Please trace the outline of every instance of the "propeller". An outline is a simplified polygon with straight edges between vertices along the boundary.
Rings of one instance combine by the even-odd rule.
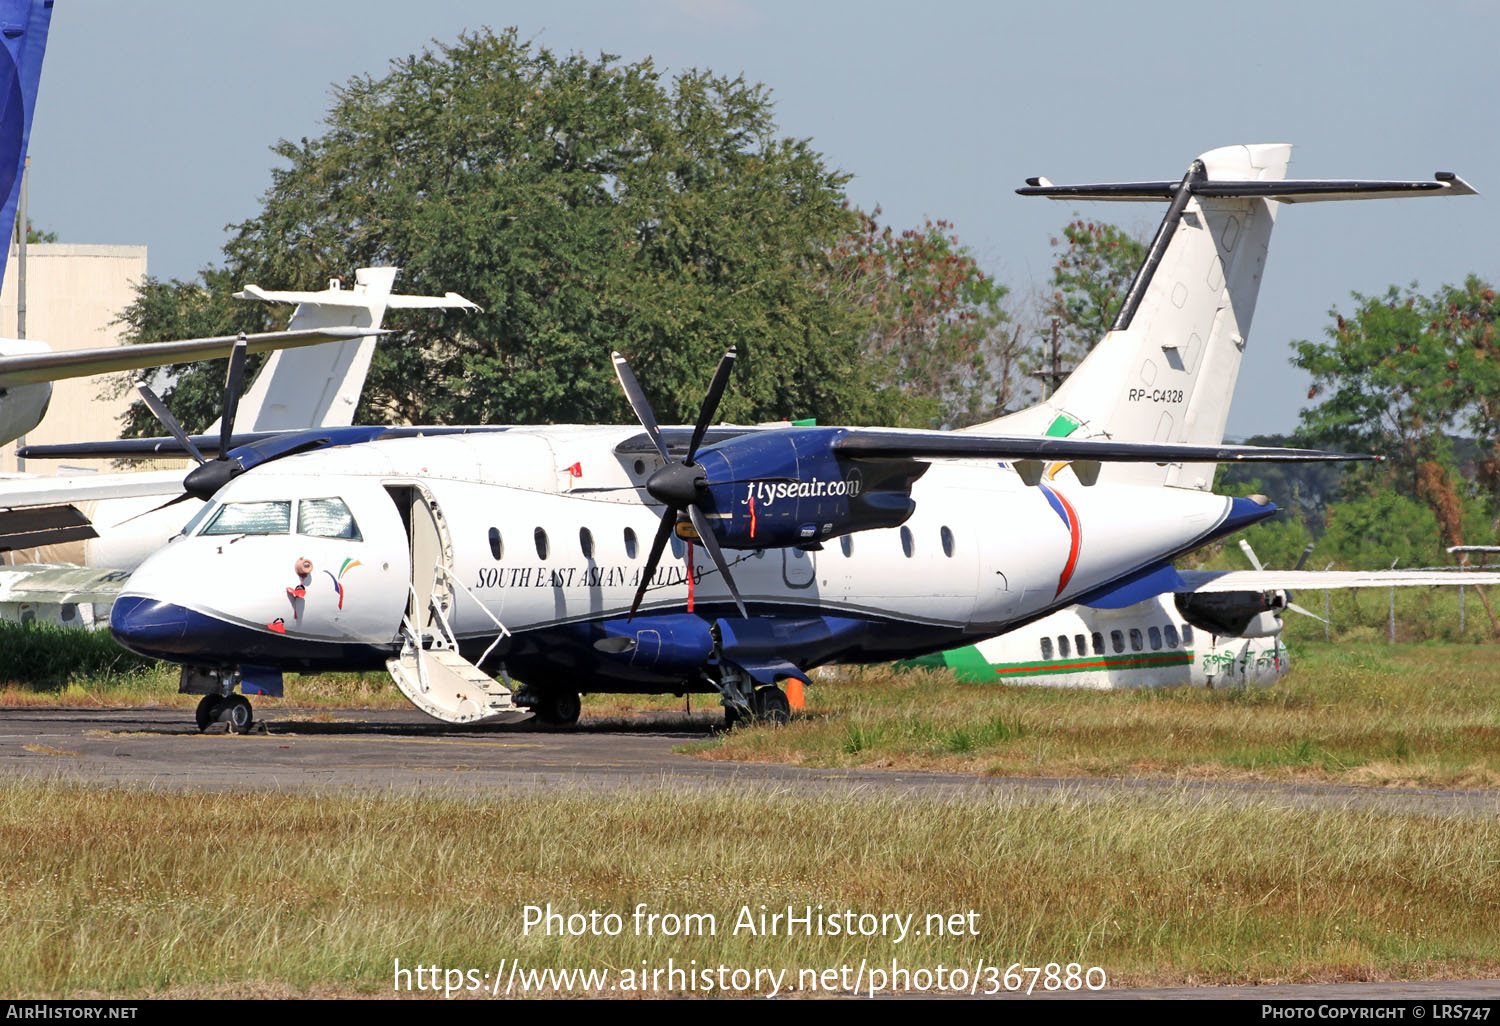
[[[1290,592],[1283,590],[1286,600],[1285,609],[1307,616],[1324,623],[1329,623],[1326,619],[1311,612],[1293,601]],[[1259,572],[1265,569],[1247,539],[1241,539],[1239,545],[1254,569]],[[1305,547],[1294,568],[1294,572],[1302,569],[1314,546],[1310,541]]]
[[[198,464],[184,479],[184,493],[129,520],[155,512],[194,497],[207,500],[243,469],[237,460],[232,460],[227,456],[244,382],[244,371],[248,345],[247,337],[242,333],[231,351],[222,405],[219,449],[216,459],[207,460],[160,397],[143,380],[135,386],[146,405],[167,430],[187,451]]]
[[[685,456],[680,460],[673,460],[663,439],[651,406],[624,356],[617,352],[611,353],[616,373],[628,401],[663,460],[663,465],[648,478],[644,486],[648,494],[666,507],[652,544],[639,586],[633,599],[627,619],[633,619],[654,575],[662,553],[682,514],[686,515],[694,531],[729,590],[742,617],[749,617],[700,502],[710,493],[706,471],[694,459],[727,385],[737,354],[732,346],[720,361],[707,392]]]

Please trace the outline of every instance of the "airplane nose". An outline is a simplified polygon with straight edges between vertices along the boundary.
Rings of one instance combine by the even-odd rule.
[[[143,596],[126,595],[117,598],[112,607],[110,617],[110,630],[115,640],[128,649],[149,657],[158,657],[172,654],[180,649],[186,630],[188,611],[179,605]]]

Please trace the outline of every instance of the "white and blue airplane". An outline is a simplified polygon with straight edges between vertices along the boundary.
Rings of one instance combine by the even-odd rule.
[[[623,355],[615,354],[616,373],[642,425],[447,429],[356,428],[275,436],[228,449],[210,501],[170,544],[141,563],[115,603],[110,629],[128,649],[183,664],[182,690],[203,695],[197,722],[247,730],[253,713],[244,694],[280,694],[284,671],[386,669],[416,707],[445,722],[576,719],[579,692],[718,692],[729,714],[785,719],[789,703],[779,685],[819,665],[916,658],[1002,634],[1075,603],[1124,607],[1167,593],[1235,618],[1259,615],[1267,589],[1297,586],[1270,575],[1178,573],[1172,559],[1275,514],[1269,499],[1220,497],[1207,490],[1214,462],[1363,458],[1176,440],[1207,416],[1222,426],[1229,393],[1255,301],[1274,209],[1279,202],[1473,192],[1451,173],[1427,182],[1286,181],[1287,146],[1234,146],[1203,154],[1180,181],[1058,188],[1035,180],[1027,194],[1165,199],[1169,209],[1113,329],[1047,403],[963,433],[842,427],[710,427],[735,359],[731,350],[718,367],[695,427],[661,429]]]

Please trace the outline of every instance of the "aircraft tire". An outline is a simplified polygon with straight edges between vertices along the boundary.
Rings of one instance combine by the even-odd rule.
[[[757,721],[775,726],[785,725],[790,720],[790,706],[786,695],[780,688],[772,686],[755,689],[751,701],[751,709]]]
[[[195,711],[195,720],[199,731],[203,732],[213,723],[217,721],[218,707],[221,697],[213,693],[202,697]]]
[[[581,698],[578,692],[564,689],[549,688],[543,692],[540,702],[534,707],[537,718],[547,725],[556,726],[570,726],[576,724],[581,712]]]
[[[226,697],[218,707],[216,717],[219,721],[224,722],[230,734],[247,734],[253,724],[253,711],[250,701],[241,695],[236,694]]]

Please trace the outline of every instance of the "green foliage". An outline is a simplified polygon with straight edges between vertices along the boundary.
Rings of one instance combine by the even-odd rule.
[[[1364,468],[1349,475],[1350,486],[1365,489],[1392,487],[1422,502],[1432,513],[1435,532],[1442,545],[1462,544],[1475,521],[1466,507],[1477,485],[1493,504],[1500,499],[1500,352],[1495,329],[1500,313],[1493,288],[1471,275],[1461,287],[1445,286],[1429,297],[1393,286],[1380,298],[1354,294],[1357,309],[1347,318],[1334,309],[1325,342],[1297,341],[1293,363],[1314,376],[1309,398],[1323,397],[1319,405],[1302,412],[1302,432],[1337,446],[1380,454],[1388,460],[1385,468]],[[1450,432],[1456,429],[1472,432],[1474,486],[1459,471]]]
[[[130,673],[155,667],[158,663],[133,654],[120,647],[106,631],[90,631],[35,623],[23,624],[0,620],[0,682],[25,682],[28,686],[44,689],[58,688],[76,679],[86,677],[104,677]]]
[[[1045,313],[1059,322],[1060,351],[1074,362],[1086,355],[1111,327],[1137,270],[1146,255],[1147,244],[1115,225],[1078,219],[1064,227],[1062,240],[1053,237],[1051,244],[1062,249],[1053,268],[1050,284],[1053,290]]]
[[[136,341],[168,336],[200,301],[217,301],[233,283],[312,289],[356,266],[390,264],[402,267],[401,288],[416,292],[458,291],[483,306],[483,315],[407,313],[390,320],[405,332],[378,347],[357,419],[363,422],[485,422],[620,421],[629,416],[610,369],[611,347],[629,356],[662,421],[692,421],[713,365],[729,345],[740,349],[735,382],[720,410],[726,420],[752,421],[800,415],[845,422],[896,420],[910,408],[895,391],[876,388],[876,363],[863,359],[870,323],[831,278],[830,254],[861,230],[861,218],[843,200],[847,174],[829,169],[807,141],[778,137],[767,88],[693,69],[665,82],[651,63],[555,54],[516,35],[484,30],[394,62],[388,76],[355,78],[336,88],[323,135],[273,147],[281,161],[257,216],[233,228],[224,268],[205,272],[202,284],[148,282],[125,319]],[[182,380],[188,421],[203,422],[221,373],[208,368]],[[970,279],[963,300],[976,314],[989,309],[999,287]],[[218,333],[227,322],[254,314],[224,314],[208,333]]]
[[[1387,487],[1377,486],[1338,501],[1329,508],[1327,530],[1318,552],[1352,567],[1373,568],[1389,566],[1393,560],[1406,567],[1440,564],[1449,561],[1440,544],[1437,521],[1431,510],[1416,499]]]
[[[924,228],[898,232],[877,222],[879,208],[871,215],[860,214],[861,228],[831,253],[835,277],[844,296],[863,317],[864,355],[878,381],[897,387],[905,405],[897,414],[902,422],[922,426],[953,426],[993,418],[1012,405],[1023,389],[1020,333],[1001,304],[1010,290],[983,273],[946,221],[927,221]]]

